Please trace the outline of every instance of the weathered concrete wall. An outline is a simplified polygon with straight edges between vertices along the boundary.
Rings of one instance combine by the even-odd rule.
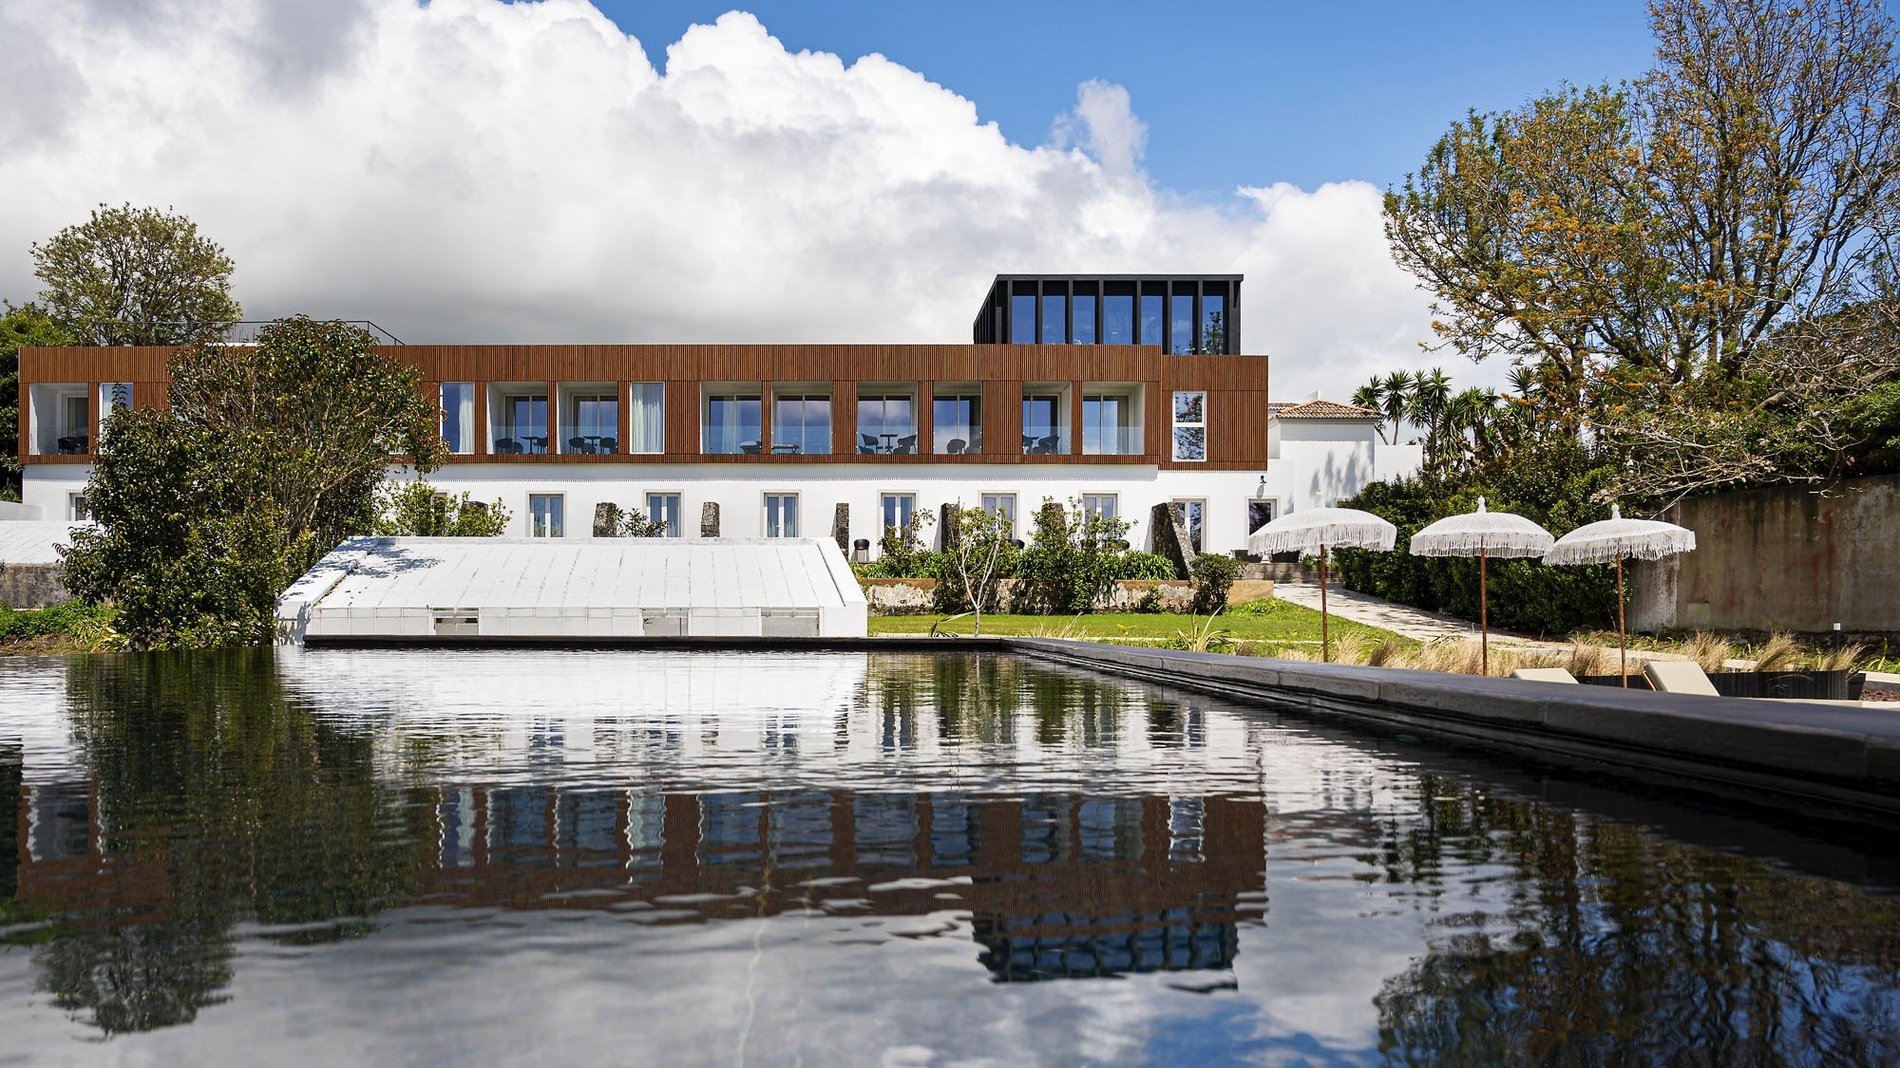
[[[71,599],[61,579],[61,564],[0,564],[0,603],[16,609],[37,608],[59,603]]]
[[[1767,489],[1692,499],[1676,505],[1667,518],[1696,532],[1698,550],[1671,559],[1631,566],[1631,629],[1651,631],[1697,629],[1825,633],[1838,622],[1846,635],[1900,635],[1900,475],[1849,480],[1824,496],[1798,489]]]

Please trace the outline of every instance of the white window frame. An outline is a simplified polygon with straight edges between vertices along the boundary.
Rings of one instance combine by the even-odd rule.
[[[1243,517],[1248,526],[1252,528],[1252,518],[1253,506],[1257,504],[1265,505],[1268,512],[1268,523],[1279,515],[1278,497],[1248,496]],[[1249,536],[1253,533],[1253,528],[1244,533]]]
[[[1083,493],[1082,498],[1082,507],[1085,514],[1103,515],[1111,519],[1119,519],[1119,494],[1112,492],[1102,493]],[[1106,500],[1109,504],[1109,509],[1105,511],[1098,507],[1091,507],[1090,501],[1100,502]]]
[[[979,496],[980,506],[984,511],[996,511],[1002,502],[1007,502],[1008,536],[1012,540],[1016,537],[1018,510],[1018,498],[1016,493],[1009,492],[1005,493],[984,493]],[[990,502],[996,502],[995,506]]]
[[[87,507],[84,491],[69,491],[67,495],[68,501],[68,516],[70,520],[76,522],[89,521],[91,516]]]
[[[565,493],[529,493],[527,515],[530,537],[558,538],[565,537]],[[538,533],[538,521],[534,511],[537,500],[550,500],[557,503],[559,514],[558,518],[559,530],[549,533]]]
[[[890,498],[909,498],[911,503],[910,510],[913,517],[917,514],[917,493],[913,491],[881,491],[879,495],[879,521],[878,532],[880,539],[886,530],[891,529],[891,524],[885,523],[885,501]],[[895,527],[901,530],[907,524],[901,520]]]
[[[796,538],[800,536],[798,530],[802,509],[800,494],[794,491],[765,491],[761,497],[761,527],[762,535],[767,538]],[[785,533],[782,514],[779,520],[780,531],[774,532],[773,507],[774,501],[783,501],[788,499],[792,502],[792,510],[791,531]]]
[[[659,510],[653,507],[654,498],[672,498],[676,503],[673,518],[665,520],[668,529],[665,537],[677,538],[684,536],[684,505],[683,494],[677,491],[648,491],[643,496],[646,507],[647,516],[650,521],[659,521],[663,519]]]
[[[438,432],[451,455],[475,455],[479,450],[476,432],[476,406],[480,401],[479,392],[474,382],[438,382]],[[449,441],[446,435],[448,423],[449,405],[449,387],[459,386],[467,388],[465,419],[466,448],[457,447],[457,443]]]
[[[1169,505],[1180,504],[1184,506],[1198,505],[1200,510],[1200,518],[1199,535],[1200,545],[1192,547],[1196,553],[1205,552],[1208,539],[1209,519],[1209,504],[1207,498],[1170,498]],[[1193,528],[1187,518],[1187,510],[1185,506],[1182,515],[1182,523],[1192,537]]]
[[[1207,390],[1176,390],[1170,395],[1170,413],[1171,431],[1170,435],[1171,457],[1174,462],[1196,463],[1206,462],[1208,450]],[[1201,433],[1201,455],[1197,457],[1183,457],[1179,432],[1183,429],[1199,429]],[[1184,421],[1178,418],[1180,397],[1194,395],[1200,396],[1201,421]]]

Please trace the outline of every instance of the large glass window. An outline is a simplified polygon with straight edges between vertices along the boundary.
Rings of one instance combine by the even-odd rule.
[[[887,493],[881,495],[880,508],[883,528],[887,529],[896,528],[902,530],[908,527],[915,513],[916,499],[915,494],[901,493]]]
[[[564,496],[560,494],[531,494],[529,498],[530,532],[533,537],[564,537]]]
[[[91,388],[85,384],[43,383],[31,386],[23,400],[28,403],[31,426],[30,452],[34,455],[82,455],[91,450]]]
[[[1227,352],[1227,318],[1224,294],[1205,294],[1202,300],[1202,320],[1200,352],[1208,354],[1222,354]]]
[[[525,394],[505,394],[500,403],[500,419],[495,429],[495,451],[499,454],[542,454],[548,451],[547,397],[545,393]]]
[[[441,431],[445,445],[452,454],[465,455],[475,452],[475,387],[473,383],[461,382],[446,382],[441,384],[440,415]]]
[[[630,415],[629,440],[626,451],[639,454],[657,454],[665,451],[664,382],[632,383],[630,390]]]
[[[798,495],[794,493],[769,493],[764,495],[764,535],[768,538],[798,538]]]
[[[1107,283],[1108,291],[1103,298],[1102,319],[1102,341],[1107,344],[1136,344],[1135,319],[1135,295],[1132,283]]]
[[[982,448],[981,398],[978,394],[939,395],[933,398],[933,453],[940,455],[981,454]]]
[[[564,452],[575,454],[613,454],[618,452],[618,398],[612,392],[578,392],[568,396],[562,430],[565,440]]]
[[[915,454],[918,450],[918,437],[915,426],[912,397],[907,394],[871,394],[860,395],[858,406],[858,452],[862,454]]]
[[[1206,504],[1204,500],[1194,499],[1176,499],[1171,502],[1171,507],[1181,518],[1187,530],[1190,546],[1196,554],[1203,550]]]
[[[828,395],[813,393],[784,393],[776,396],[773,415],[772,438],[772,452],[777,453],[806,454],[830,454],[832,433],[831,400]]]
[[[665,524],[665,537],[681,537],[681,512],[682,508],[681,495],[677,493],[651,492],[646,495],[647,514],[650,521]]]
[[[1029,294],[1012,294],[1010,305],[1010,334],[1009,341],[1013,344],[1033,344],[1036,340],[1036,296]]]
[[[1066,343],[1068,339],[1066,317],[1067,298],[1063,295],[1047,294],[1041,298],[1042,319],[1040,333],[1041,341],[1046,344],[1059,344]]]
[[[1133,455],[1141,452],[1139,408],[1136,398],[1124,392],[1106,393],[1083,394],[1083,453],[1090,455]]]
[[[1060,452],[1060,413],[1062,398],[1057,394],[1026,394],[1023,399],[1022,432],[1024,454],[1037,455],[1056,454]]]
[[[1084,494],[1082,498],[1083,512],[1107,519],[1118,518],[1118,498],[1116,494]]]
[[[1072,317],[1071,341],[1078,344],[1093,344],[1097,342],[1096,325],[1096,311],[1097,299],[1094,295],[1078,294],[1073,297],[1071,307]]]
[[[1141,345],[1164,345],[1163,322],[1165,298],[1160,292],[1142,293],[1140,300],[1140,316],[1138,340]]]
[[[1202,391],[1178,391],[1173,394],[1173,459],[1177,461],[1206,461],[1206,394]]]
[[[1189,354],[1195,351],[1195,330],[1194,297],[1191,291],[1177,288],[1170,302],[1170,330],[1167,351],[1172,354]]]
[[[703,449],[706,454],[725,455],[745,453],[755,454],[761,452],[761,401],[758,394],[709,394],[706,399]]]

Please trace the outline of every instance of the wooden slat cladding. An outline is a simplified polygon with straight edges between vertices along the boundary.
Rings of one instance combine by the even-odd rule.
[[[548,388],[551,423],[558,423],[558,383],[620,383],[622,440],[628,440],[627,382],[665,383],[664,454],[606,456],[457,456],[452,463],[594,462],[891,463],[1147,463],[1187,469],[1264,469],[1267,461],[1266,409],[1268,360],[1258,356],[1164,356],[1156,346],[1006,345],[410,345],[381,350],[418,369],[431,395],[443,381],[477,384],[476,431],[479,442],[488,440],[488,386],[509,382]],[[829,383],[833,402],[833,452],[829,455],[701,455],[702,384],[741,383],[759,390],[765,426],[770,428],[773,383]],[[34,383],[132,381],[139,407],[162,404],[168,347],[25,349],[21,357],[22,395]],[[1144,390],[1145,454],[1133,457],[1086,456],[1081,453],[1081,393],[1096,383],[1140,383]],[[856,453],[857,385],[866,382],[916,384],[919,455],[866,457]],[[982,391],[984,453],[979,456],[940,456],[929,454],[932,385],[977,382]],[[1023,383],[1068,383],[1072,446],[1065,455],[1023,456],[1020,451]],[[1208,392],[1208,461],[1177,464],[1171,460],[1172,392],[1199,389]],[[20,440],[26,446],[28,404],[21,404]],[[29,463],[56,458],[24,456]]]

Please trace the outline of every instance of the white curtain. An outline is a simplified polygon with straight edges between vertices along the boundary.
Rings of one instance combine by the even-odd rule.
[[[630,438],[626,452],[656,454],[664,452],[664,383],[633,383],[631,387]]]

